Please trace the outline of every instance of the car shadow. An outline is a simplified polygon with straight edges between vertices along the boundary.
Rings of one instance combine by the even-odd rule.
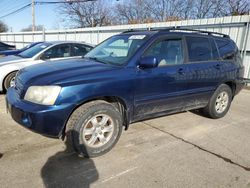
[[[46,188],[65,187],[74,187],[89,188],[91,184],[98,180],[99,176],[98,172],[92,159],[80,157],[74,152],[73,152],[69,143],[65,142],[66,147],[65,151],[59,152],[49,158],[41,170],[41,176],[43,180],[44,185]]]
[[[199,109],[194,109],[196,110],[189,110],[189,112],[194,114],[205,118],[210,118],[205,115],[207,114],[205,114]]]

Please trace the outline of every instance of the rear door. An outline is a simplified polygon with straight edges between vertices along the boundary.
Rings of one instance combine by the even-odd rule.
[[[164,37],[154,42],[145,52],[142,56],[143,57],[151,56],[156,57],[159,63],[158,67],[154,68],[144,69],[138,68],[137,76],[136,80],[134,106],[134,118],[137,120],[167,112],[172,111],[177,111],[185,106],[185,93],[187,88],[186,79],[186,68],[184,62],[184,45],[182,37]]]
[[[205,105],[218,85],[218,84],[223,78],[222,62],[220,61],[219,54],[213,39],[209,37],[203,36],[205,37],[199,36],[186,36],[185,38],[186,40],[188,57],[187,66],[187,75],[188,91],[189,95],[187,97],[188,102],[190,105],[188,106],[194,106]]]

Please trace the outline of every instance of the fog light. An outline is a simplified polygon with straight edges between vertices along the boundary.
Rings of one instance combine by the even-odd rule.
[[[31,119],[28,114],[24,114],[22,118],[22,121],[25,126],[29,128],[31,127],[32,123]]]

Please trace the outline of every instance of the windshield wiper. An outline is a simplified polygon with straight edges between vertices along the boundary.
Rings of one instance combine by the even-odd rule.
[[[22,55],[18,54],[14,55],[20,57],[24,58]]]
[[[105,64],[107,64],[107,62],[105,62],[99,59],[100,58],[92,57],[85,57],[85,58],[99,62]]]

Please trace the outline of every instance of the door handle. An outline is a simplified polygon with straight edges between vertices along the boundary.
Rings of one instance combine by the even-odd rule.
[[[179,74],[184,74],[185,72],[183,68],[179,68],[178,71]]]

